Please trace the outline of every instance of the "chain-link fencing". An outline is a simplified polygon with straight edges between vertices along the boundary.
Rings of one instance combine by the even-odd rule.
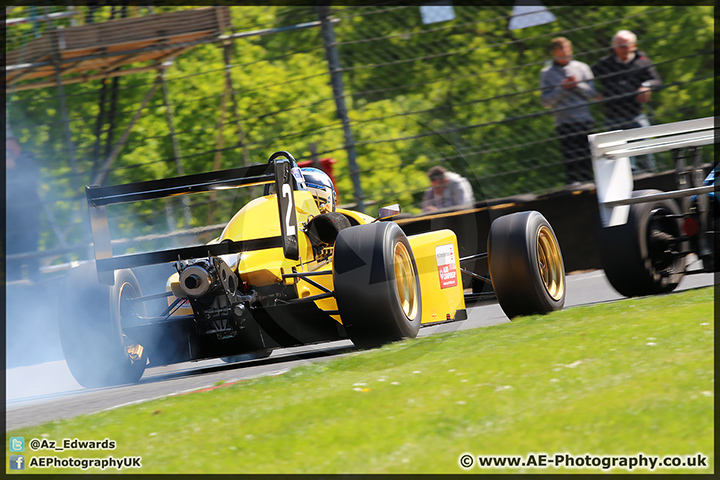
[[[288,150],[300,161],[331,160],[340,203],[372,212],[382,204],[399,202],[407,213],[420,213],[430,166],[441,165],[469,179],[477,201],[564,188],[569,183],[567,146],[570,139],[637,121],[659,124],[714,115],[714,6],[594,6],[588,3],[522,11],[509,6],[453,6],[449,3],[434,4],[432,9],[395,3],[386,5],[329,7],[209,7],[210,16],[180,17],[192,7],[7,7],[6,112],[12,132],[25,151],[33,154],[43,173],[38,189],[44,205],[36,216],[44,268],[89,256],[89,232],[83,185],[142,181],[262,162],[275,150]],[[238,208],[259,191],[235,192],[120,206],[109,213],[114,239],[142,238],[143,242],[115,242],[119,249],[157,248],[156,238],[180,239],[185,230],[203,242],[211,239]],[[572,110],[572,104],[545,102],[542,94],[565,90],[556,76],[541,86],[541,70],[553,68],[551,40],[563,36],[572,42],[573,58],[594,73],[594,94],[581,97],[590,119],[580,131],[563,130],[555,124]],[[614,33],[627,29],[637,34],[637,59],[649,58],[660,82],[649,84],[651,95],[642,102],[617,85],[618,74],[597,62],[622,70],[611,44]],[[649,162],[639,162],[637,173],[655,173],[672,168],[671,157],[658,155]],[[608,106],[628,109],[610,119]],[[6,197],[8,206],[23,201]],[[711,163],[712,148],[704,152]]]

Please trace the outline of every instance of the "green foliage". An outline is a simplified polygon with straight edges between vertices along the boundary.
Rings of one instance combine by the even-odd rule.
[[[713,115],[714,98],[714,6],[592,6],[580,5],[550,7],[558,21],[519,30],[507,30],[509,7],[455,6],[455,20],[427,25],[422,23],[418,6],[332,7],[331,16],[340,19],[334,26],[352,135],[366,204],[400,202],[406,212],[418,212],[422,190],[429,185],[423,173],[432,165],[443,164],[469,178],[478,198],[503,196],[557,187],[563,183],[563,166],[554,131],[552,113],[539,105],[539,71],[550,57],[547,46],[552,37],[564,35],[573,40],[576,59],[592,64],[609,51],[610,37],[621,27],[637,32],[640,46],[656,64],[667,88],[655,94],[648,108],[655,124]],[[232,42],[230,73],[236,101],[225,95],[225,65],[221,44],[200,45],[178,56],[166,76],[182,170],[186,174],[263,162],[275,150],[288,150],[299,160],[310,159],[312,143],[321,157],[333,157],[341,204],[355,203],[346,139],[337,113],[321,30],[315,27],[238,38]],[[59,201],[52,207],[59,225],[67,225],[69,244],[85,239],[83,186],[93,181],[110,152],[155,81],[156,72],[146,72],[106,81],[107,99],[115,83],[119,89],[113,137],[109,139],[107,118],[97,130],[102,82],[96,81],[65,86],[73,150],[69,150],[57,87],[10,93],[7,113],[15,133],[40,160],[46,180],[42,187],[43,198]],[[162,89],[158,88],[130,133],[104,184],[116,184],[175,176],[178,172]],[[316,21],[318,13],[310,6],[231,6],[232,32],[244,32]],[[192,199],[192,227],[227,220],[251,193],[246,189],[211,204],[208,198]],[[32,37],[31,23],[9,29],[7,51],[16,50]],[[126,220],[123,237],[149,230],[143,221]],[[117,215],[165,210],[165,202],[131,208]],[[157,219],[157,230],[186,226],[178,213],[168,222]],[[110,20],[111,10],[106,6],[95,11],[95,22]],[[41,244],[46,250],[59,245],[55,236],[45,233]],[[602,126],[601,105],[591,106],[598,129]],[[193,7],[154,6],[154,14]],[[30,7],[15,7],[9,17],[27,16]],[[76,21],[83,24],[89,7],[80,5]],[[129,16],[145,14],[144,7],[128,7]],[[70,19],[56,23],[69,29]]]

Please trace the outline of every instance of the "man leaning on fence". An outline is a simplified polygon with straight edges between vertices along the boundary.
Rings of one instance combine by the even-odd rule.
[[[23,150],[21,145],[6,125],[6,234],[5,238],[6,256],[17,254],[34,254],[38,247],[38,226],[41,201],[37,190],[40,172],[33,156],[28,152]],[[23,279],[23,266],[28,267],[27,276],[36,283],[39,279],[39,263],[37,257],[32,255],[25,258],[15,259],[6,257],[6,280],[9,282]]]
[[[653,64],[645,53],[637,49],[637,36],[629,30],[620,30],[612,38],[613,53],[600,59],[592,68],[604,98],[603,107],[605,118],[605,129],[610,130],[622,130],[650,126],[650,122],[643,111],[643,104],[649,102],[652,91],[661,86],[661,80]],[[656,171],[654,158],[651,154],[630,158],[633,171]]]
[[[564,37],[557,37],[550,41],[550,48],[553,60],[540,71],[541,102],[544,108],[553,109],[556,130],[566,168],[566,183],[572,185],[593,180],[591,157],[587,136],[595,125],[587,102],[597,98],[598,94],[594,86],[592,71],[588,65],[574,59],[571,41]]]
[[[474,195],[469,181],[457,173],[451,172],[441,166],[436,166],[429,169],[427,173],[432,185],[425,191],[422,204],[423,212],[428,212],[451,207],[472,207],[474,203]]]

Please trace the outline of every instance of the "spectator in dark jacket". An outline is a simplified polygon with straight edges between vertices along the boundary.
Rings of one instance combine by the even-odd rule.
[[[621,130],[649,126],[650,122],[643,111],[643,104],[650,100],[652,91],[661,87],[661,80],[653,64],[644,52],[637,49],[637,37],[632,31],[620,30],[612,37],[612,48],[614,53],[600,59],[592,68],[596,80],[604,98],[603,105],[605,117],[605,127],[609,130]],[[650,154],[631,158],[633,170],[655,170],[654,158]]]

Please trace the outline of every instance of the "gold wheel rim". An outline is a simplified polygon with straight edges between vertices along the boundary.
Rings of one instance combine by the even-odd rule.
[[[563,297],[565,290],[565,283],[562,259],[557,241],[549,228],[544,226],[539,229],[537,240],[538,261],[539,269],[545,289],[552,298],[557,301]]]
[[[395,280],[398,297],[401,307],[405,315],[409,320],[413,321],[417,315],[418,308],[417,281],[409,252],[403,243],[399,242],[394,246],[394,258]]]

